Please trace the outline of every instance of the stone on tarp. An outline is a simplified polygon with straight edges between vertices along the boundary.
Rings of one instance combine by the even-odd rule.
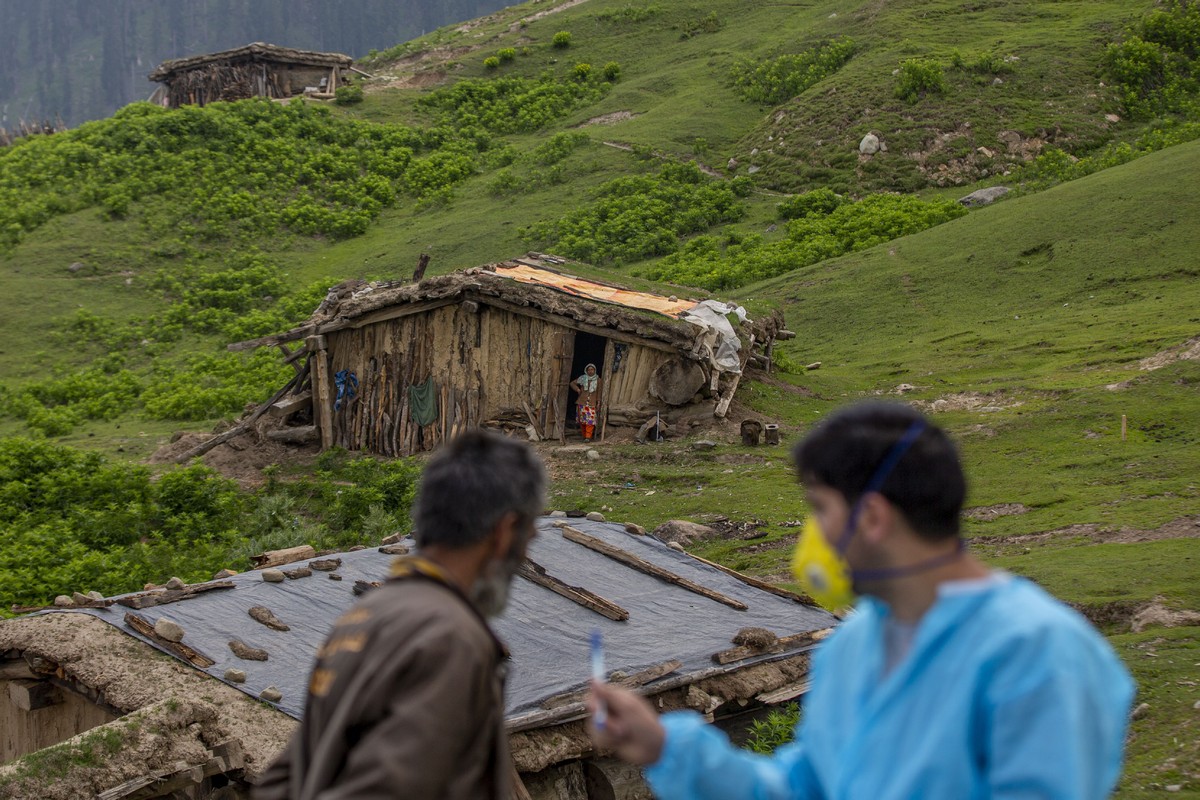
[[[249,616],[256,621],[268,627],[278,631],[289,631],[291,628],[267,608],[263,606],[253,606],[248,611]]]
[[[224,674],[224,679],[229,682],[234,683],[244,683],[246,679],[246,673],[242,670],[234,668],[228,668]]]
[[[603,514],[599,512],[588,512],[585,518],[590,521],[599,522],[604,522],[605,518]]]
[[[283,571],[276,569],[266,569],[262,571],[262,580],[266,582],[279,583],[283,582],[285,578]]]
[[[234,639],[227,644],[236,657],[246,660],[259,661],[267,661],[269,657],[267,651],[249,646],[240,640]]]
[[[154,631],[156,635],[169,642],[180,642],[184,637],[185,633],[183,628],[178,623],[164,617],[157,620],[154,625]]]
[[[262,690],[259,694],[259,698],[269,702],[276,703],[280,701],[283,696],[281,691],[273,685],[271,685]]]
[[[183,589],[186,585],[182,579],[178,577],[172,577],[166,582],[165,587],[169,590],[178,590]]]

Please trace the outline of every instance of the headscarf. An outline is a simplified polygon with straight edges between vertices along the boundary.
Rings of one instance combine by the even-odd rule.
[[[592,392],[597,389],[599,377],[598,372],[594,364],[589,363],[585,367],[584,372],[576,381],[580,388],[584,392]],[[589,367],[598,374],[588,375],[587,373]]]

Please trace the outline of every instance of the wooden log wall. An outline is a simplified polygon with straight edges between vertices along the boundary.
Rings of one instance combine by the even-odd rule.
[[[442,306],[429,311],[327,334],[329,396],[328,405],[332,428],[331,445],[396,457],[433,449],[463,429],[499,419],[519,427],[534,423],[541,435],[553,430],[554,398],[558,388],[561,359],[556,359],[565,329],[545,321],[472,303]],[[422,384],[432,376],[439,414],[432,424],[418,427],[411,417],[409,387]],[[340,410],[331,409],[336,398],[335,375],[342,370],[353,372],[359,381],[353,398],[344,398]]]
[[[650,377],[659,366],[672,357],[671,354],[658,349],[632,345],[623,345],[624,353],[616,370],[611,377],[609,391],[606,399],[610,407],[631,406],[646,398]]]

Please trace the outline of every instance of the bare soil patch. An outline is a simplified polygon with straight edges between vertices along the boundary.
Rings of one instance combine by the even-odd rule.
[[[1140,371],[1152,371],[1164,367],[1181,360],[1200,360],[1200,336],[1196,336],[1174,347],[1168,348],[1139,361],[1137,365]]]
[[[931,401],[913,401],[913,406],[932,413],[966,410],[970,411],[993,412],[1018,407],[1024,404],[1022,400],[1009,396],[1003,392],[978,393],[974,392],[951,393]]]
[[[1095,524],[1079,524],[1040,533],[995,537],[980,538],[980,542],[986,544],[1018,544],[1041,543],[1056,539],[1086,538],[1092,543],[1130,543],[1182,538],[1200,538],[1200,514],[1178,518],[1154,529],[1121,528],[1114,530]]]
[[[523,24],[540,19],[586,2],[586,0],[566,0],[568,1],[554,7],[523,18],[510,26],[509,31],[512,32],[518,30]]]
[[[977,521],[990,521],[1003,516],[1023,514],[1028,512],[1030,508],[1018,503],[1003,503],[989,506],[972,508],[964,510],[964,516]]]
[[[591,118],[576,126],[580,128],[595,125],[606,125],[613,124],[635,118],[640,115],[630,111],[617,111]],[[629,149],[625,146],[620,146],[620,149]],[[618,146],[614,144],[610,146]]]

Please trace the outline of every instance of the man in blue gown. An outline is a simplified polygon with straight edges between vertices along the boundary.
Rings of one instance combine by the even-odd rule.
[[[967,486],[955,449],[945,434],[907,406],[873,403],[849,407],[831,416],[794,449],[794,457],[811,513],[793,564],[799,582],[825,606],[854,609],[816,654],[796,740],[768,758],[732,747],[725,736],[690,711],[659,716],[640,696],[603,684],[594,684],[591,705],[605,704],[608,718],[592,733],[596,743],[641,766],[658,798],[723,800],[967,798],[1104,798],[1112,791],[1119,775],[1133,682],[1105,640],[1079,615],[1025,579],[991,569],[965,551],[958,526]]]

